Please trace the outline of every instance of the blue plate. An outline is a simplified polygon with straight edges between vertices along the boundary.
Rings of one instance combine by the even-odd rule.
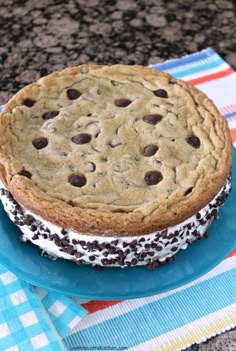
[[[65,260],[52,261],[39,255],[39,250],[34,244],[21,244],[18,239],[20,232],[16,226],[10,221],[0,205],[0,263],[24,280],[33,284],[58,293],[62,293],[66,295],[89,299],[111,300],[120,299],[137,298],[156,294],[176,288],[197,278],[204,274],[220,263],[223,259],[236,245],[236,178],[234,175],[233,180],[233,189],[230,196],[220,211],[220,219],[214,222],[209,231],[209,238],[204,240],[199,240],[185,250],[179,252],[176,256],[176,261],[170,264],[161,267],[151,272],[144,267],[124,268],[126,269],[114,268],[106,268],[100,272],[89,266],[80,267],[73,263]],[[233,174],[235,175],[236,171],[236,152],[234,152]]]

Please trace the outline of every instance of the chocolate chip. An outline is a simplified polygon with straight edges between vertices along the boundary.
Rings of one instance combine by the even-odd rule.
[[[108,250],[109,255],[110,254],[112,254],[116,253],[116,249],[114,247],[110,247]]]
[[[199,236],[200,238],[200,233],[196,230],[195,229],[192,233],[192,235],[198,238]]]
[[[187,239],[186,242],[188,244],[192,244],[193,241],[189,239]]]
[[[65,235],[67,234],[67,231],[64,229],[62,229],[61,232],[64,236]]]
[[[215,218],[213,219],[217,219],[218,215],[218,211],[215,209],[213,209],[211,213],[211,215]]]
[[[37,149],[41,149],[46,147],[48,144],[48,139],[44,137],[40,137],[35,139],[32,141],[33,146]]]
[[[174,252],[178,250],[178,247],[174,246],[171,248],[171,252],[172,251]],[[168,261],[168,263],[169,263],[169,262]]]
[[[192,192],[193,188],[194,187],[191,187],[189,188],[185,191],[184,196],[186,196],[190,194]]]
[[[121,145],[123,144],[120,142],[113,144],[112,142],[108,142],[108,144],[111,148],[115,148],[120,146]]]
[[[27,225],[31,225],[34,221],[34,217],[31,215],[26,215],[24,219],[23,220],[24,224]]]
[[[68,99],[73,100],[77,99],[78,98],[82,95],[81,92],[80,92],[76,89],[68,89],[67,91],[67,95]]]
[[[186,139],[187,143],[191,145],[191,146],[195,148],[199,148],[200,146],[200,139],[196,136],[190,136],[190,137]]]
[[[115,209],[111,212],[116,213],[127,213],[127,211],[123,209],[119,208]]]
[[[102,259],[101,261],[103,264],[104,265],[108,265],[110,261],[109,260],[105,258],[106,259]]]
[[[161,264],[157,261],[152,262],[148,263],[148,265],[146,266],[148,270],[153,270],[159,266]]]
[[[94,172],[96,169],[96,164],[93,162],[89,162],[89,164],[91,167],[90,172]]]
[[[131,241],[130,245],[135,246],[137,245],[137,240],[132,240],[132,243]]]
[[[174,261],[175,261],[175,256],[170,257],[166,258],[165,264],[166,263],[170,263]]]
[[[79,260],[75,262],[77,263],[75,264],[80,265],[82,265],[86,262],[83,260]]]
[[[158,146],[154,144],[151,144],[147,146],[144,149],[144,156],[149,157],[154,155],[158,150]]]
[[[74,254],[76,258],[79,258],[83,256],[83,254],[79,252],[77,252]]]
[[[4,189],[0,189],[0,195],[5,195],[5,190]]]
[[[115,105],[118,107],[127,107],[132,101],[128,99],[124,99],[123,98],[115,100]]]
[[[32,236],[32,240],[37,240],[39,237],[40,236],[36,233]]]
[[[92,138],[93,137],[89,134],[85,133],[81,133],[71,138],[72,141],[77,144],[85,144],[90,142]]]
[[[156,95],[158,97],[164,98],[168,98],[168,94],[166,90],[162,89],[158,89],[154,91],[153,90],[154,95]]]
[[[63,238],[62,240],[61,238],[61,242],[62,246],[67,246],[69,244],[69,240],[67,238]]]
[[[135,258],[134,257],[131,261],[131,265],[136,265],[138,262],[139,261]]]
[[[117,252],[118,256],[122,257],[123,255],[124,257],[124,254],[122,250],[118,250]]]
[[[74,249],[72,245],[69,245],[63,249],[67,252],[65,253],[72,254],[73,250]]]
[[[17,174],[25,177],[26,177],[30,179],[31,179],[32,175],[29,171],[23,169]]]
[[[143,118],[143,120],[147,123],[152,124],[150,125],[155,125],[159,122],[161,121],[162,117],[162,115],[158,114],[147,114],[149,115],[145,115]]]
[[[101,249],[99,250],[104,250],[105,246],[105,243],[100,243],[102,244],[98,244],[98,247]]]
[[[28,98],[27,98],[23,101],[23,105],[28,106],[26,107],[31,107],[37,102],[35,100]]]
[[[30,229],[33,233],[34,232],[37,230],[37,226],[35,225],[31,225]]]
[[[58,115],[59,113],[59,111],[51,111],[44,113],[42,116],[43,120],[47,120],[52,119]]]
[[[79,187],[84,187],[82,186],[86,185],[87,181],[85,176],[81,174],[82,175],[71,175],[68,180],[69,180],[69,181],[72,186]]]
[[[148,171],[145,175],[145,181],[148,186],[150,186],[158,184],[163,178],[162,174],[158,171]]]
[[[153,257],[155,253],[152,251],[147,253],[149,254],[148,255],[152,257]]]

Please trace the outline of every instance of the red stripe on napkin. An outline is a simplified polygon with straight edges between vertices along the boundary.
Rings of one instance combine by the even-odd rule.
[[[89,313],[93,313],[99,310],[101,310],[107,308],[116,304],[120,302],[122,302],[122,300],[112,301],[108,301],[92,300],[87,303],[81,304],[82,307],[86,309]]]
[[[234,128],[230,130],[233,142],[236,142],[236,128]]]
[[[193,85],[195,85],[203,83],[220,78],[227,76],[235,72],[234,71],[230,66],[229,68],[223,71],[222,71],[208,75],[201,77],[195,79],[189,80],[187,82]]]

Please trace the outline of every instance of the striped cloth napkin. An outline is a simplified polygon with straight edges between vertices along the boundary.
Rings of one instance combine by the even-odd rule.
[[[121,301],[90,301],[67,297],[47,292],[42,289],[36,288],[19,279],[12,273],[0,266],[0,351],[28,351],[95,350],[172,351],[183,350],[192,344],[202,342],[213,336],[236,326],[236,248],[223,262],[210,272],[192,282],[172,291],[150,297]],[[235,147],[236,145],[236,97],[234,93],[236,86],[236,73],[213,49],[209,48],[198,53],[157,65],[151,67],[169,72],[177,78],[181,78],[195,85],[213,99],[215,103],[228,120]]]

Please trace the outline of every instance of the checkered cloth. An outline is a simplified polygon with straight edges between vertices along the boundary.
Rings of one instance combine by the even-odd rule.
[[[0,265],[0,351],[31,351],[35,350],[46,351],[58,351],[65,350],[61,340],[67,334],[77,325],[83,316],[87,313],[85,309],[80,306],[67,297],[55,294],[51,294],[40,288],[36,288],[18,278],[12,273]]]
[[[191,344],[204,341],[208,338],[236,326],[236,248],[223,262],[210,272],[195,281],[169,292],[145,298],[121,301],[85,301],[46,292],[42,289],[33,287],[19,279],[12,273],[0,266],[0,351],[52,351],[88,349],[96,351],[104,349],[141,351],[145,350],[172,351],[183,350]],[[196,86],[210,96],[227,119],[231,130],[234,146],[236,146],[236,74],[230,66],[216,53],[211,49],[207,49],[195,54],[154,66],[153,67],[170,73],[177,78],[181,78]],[[211,291],[210,301],[208,291]]]

